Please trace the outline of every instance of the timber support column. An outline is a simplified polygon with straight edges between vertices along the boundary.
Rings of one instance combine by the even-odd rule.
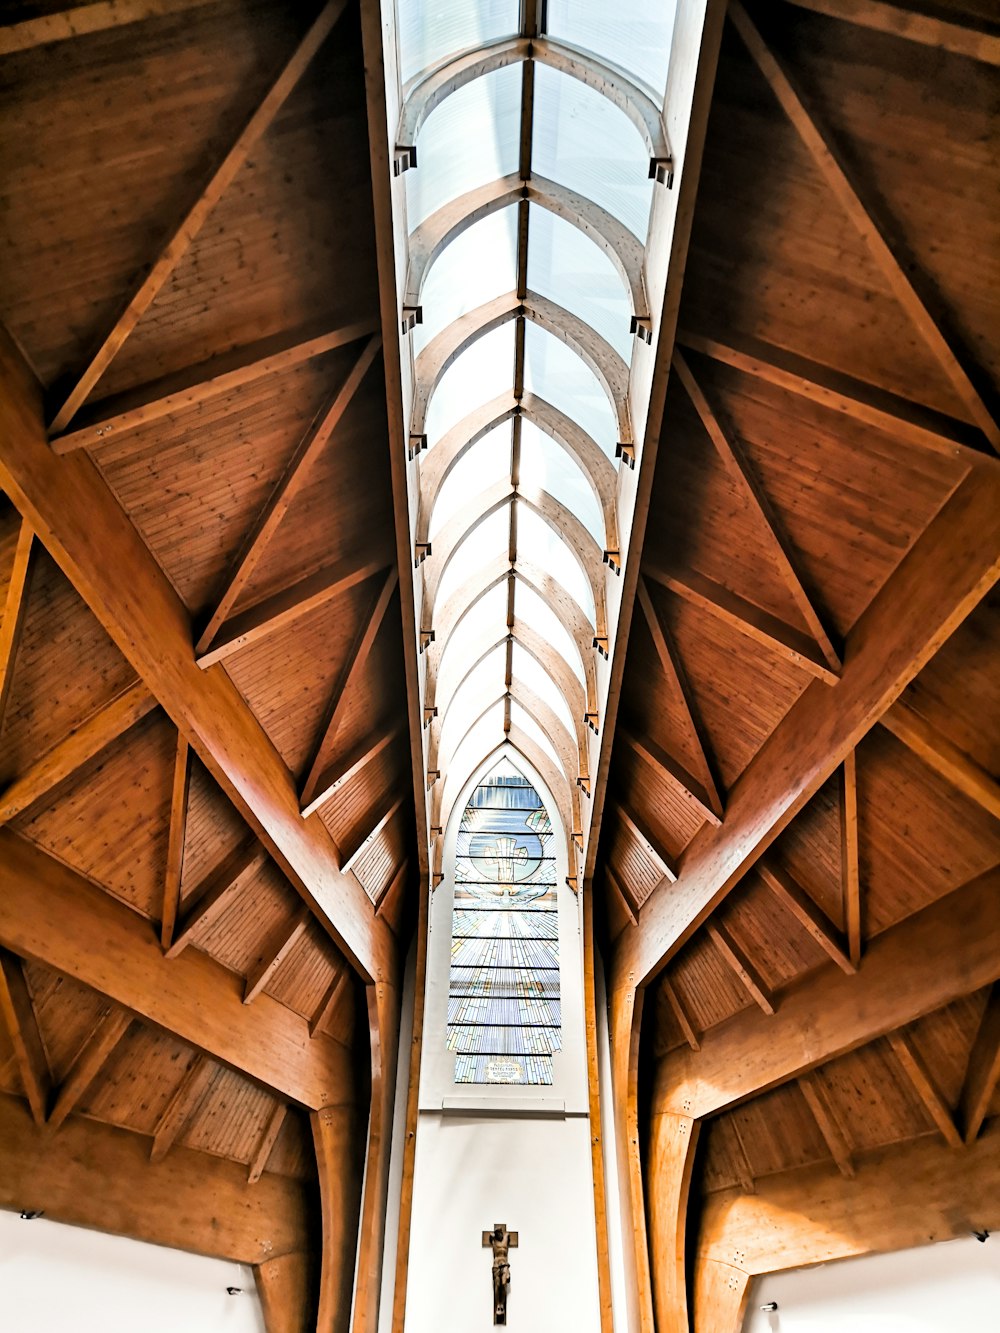
[[[637,1103],[637,1084],[639,1041],[643,991],[637,991],[630,982],[613,988],[609,997],[613,1107],[622,1219],[622,1235],[630,1320],[637,1333],[654,1333],[654,1325],[639,1143]]]
[[[693,1280],[693,1314],[692,1333],[741,1333],[749,1292],[750,1274],[741,1268],[717,1260],[699,1257]]]
[[[700,1122],[686,1116],[654,1111],[651,1118],[647,1183],[649,1214],[650,1262],[656,1333],[690,1333],[686,1284],[685,1241],[689,1189]]]
[[[355,1236],[352,1222],[358,1215],[360,1184],[356,1158],[357,1109],[349,1104],[312,1111],[310,1115],[320,1188],[321,1228],[321,1261],[319,1267],[318,1313],[316,1323],[317,1333],[347,1333],[354,1275]],[[258,1274],[258,1286],[261,1291],[269,1333],[271,1325],[266,1294],[278,1278],[283,1286],[288,1275],[276,1271]]]

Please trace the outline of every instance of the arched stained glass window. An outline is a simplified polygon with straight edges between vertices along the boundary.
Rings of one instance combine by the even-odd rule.
[[[477,785],[463,813],[457,837],[448,1010],[448,1048],[455,1052],[455,1083],[552,1085],[552,1054],[561,1048],[561,1027],[555,854],[551,819],[534,787],[508,760],[502,760]]]

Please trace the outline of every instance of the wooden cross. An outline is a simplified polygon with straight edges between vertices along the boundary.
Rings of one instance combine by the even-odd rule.
[[[492,1231],[482,1231],[482,1248],[491,1247],[493,1252],[492,1274],[494,1326],[506,1326],[506,1302],[510,1282],[509,1249],[518,1247],[518,1232],[508,1232],[505,1224],[494,1224]]]

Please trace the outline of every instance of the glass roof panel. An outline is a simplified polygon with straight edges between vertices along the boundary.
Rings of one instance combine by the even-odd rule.
[[[542,207],[532,205],[529,210],[528,289],[556,302],[591,326],[630,364],[635,336],[630,331],[630,299],[619,273],[607,255],[576,226]]]
[[[568,703],[548,672],[538,663],[536,659],[515,641],[512,653],[512,673],[514,678],[521,681],[551,707],[556,714],[565,724],[571,736],[575,736],[577,727]]]
[[[455,512],[482,490],[510,474],[512,425],[509,420],[495,427],[472,446],[452,468],[441,487],[432,513],[429,532],[432,542],[435,535]]]
[[[451,54],[479,46],[505,36],[515,35],[518,29],[519,11],[518,0],[476,0],[475,5],[467,0],[397,0],[397,28],[400,53],[400,79],[404,84],[416,74]]]
[[[532,716],[514,700],[511,700],[511,721],[512,725],[519,727],[529,738],[533,740],[553,763],[557,770],[570,780],[570,775],[566,774],[555,750],[545,733]]]
[[[445,432],[475,408],[491,400],[502,392],[513,388],[514,352],[514,321],[509,321],[471,344],[448,369],[441,378],[429,404],[426,419],[428,447],[432,448]]]
[[[602,549],[606,546],[603,515],[593,490],[580,467],[560,445],[528,419],[523,418],[521,428],[520,477],[522,485],[541,487],[563,504],[581,521]]]
[[[596,623],[593,592],[580,564],[566,544],[549,525],[522,502],[518,505],[517,526],[517,557],[542,569],[563,586],[579,605],[592,624]]]
[[[449,772],[444,774],[444,780],[448,782],[450,775],[454,774],[455,787],[445,793],[453,799],[458,793],[457,783],[464,780],[490,752],[504,741],[503,721],[505,716],[502,698],[473,728],[452,755],[448,763]],[[446,816],[449,812],[445,809],[442,813]]]
[[[447,324],[480,305],[516,288],[517,222],[517,207],[508,207],[478,222],[457,237],[443,250],[429,270],[421,294],[423,321],[413,329],[414,353],[418,353]]]
[[[594,374],[576,353],[543,328],[529,321],[525,330],[525,386],[578,423],[592,437],[611,460],[615,461],[615,447],[618,437],[617,419],[607,395]]]
[[[554,647],[564,658],[581,683],[586,685],[583,664],[575,641],[562,622],[541,598],[521,581],[517,581],[515,587],[515,618],[521,618]]]
[[[465,732],[489,703],[505,693],[506,648],[499,646],[474,668],[449,700],[440,700],[438,704],[439,712],[443,718],[440,739],[439,755],[443,758],[462,738]]]
[[[603,60],[623,70],[657,96],[653,99],[660,105],[665,91],[676,0],[621,0],[612,7],[606,0],[547,0],[546,30],[552,37],[595,53]]]
[[[417,167],[405,172],[407,224],[411,231],[435,210],[461,194],[518,170],[522,73],[522,64],[515,63],[469,82],[441,102],[427,118],[417,135]]]
[[[507,586],[506,580],[483,593],[468,612],[458,623],[443,650],[439,666],[439,679],[446,668],[448,673],[459,672],[455,658],[467,657],[474,647],[487,633],[495,628],[497,639],[506,632]]]
[[[506,554],[509,547],[509,505],[505,505],[481,523],[459,543],[441,578],[436,603],[432,613],[443,607],[452,593],[461,587],[472,571],[482,567],[499,555]]]
[[[648,178],[649,154],[642,136],[626,115],[598,92],[573,78],[538,62],[535,70],[532,171],[558,182],[595,201],[631,229],[645,243],[654,183]]]

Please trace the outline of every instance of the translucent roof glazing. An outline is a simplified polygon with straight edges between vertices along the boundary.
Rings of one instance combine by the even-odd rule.
[[[518,0],[437,0],[397,0],[398,30],[400,58],[400,79],[404,85],[417,74],[451,54],[481,46],[498,38],[516,34],[520,15]]]
[[[547,0],[547,30],[554,38],[587,50],[601,53],[604,59],[629,74],[631,78],[642,85],[661,102],[665,90],[675,10],[674,0],[623,0],[613,5],[604,0]]]

